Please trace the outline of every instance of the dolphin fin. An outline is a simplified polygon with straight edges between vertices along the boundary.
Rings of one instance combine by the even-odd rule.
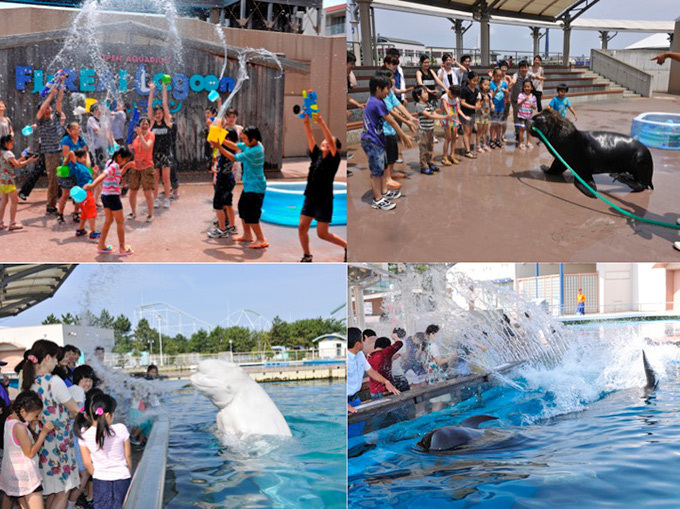
[[[476,428],[482,423],[486,421],[499,419],[497,417],[485,415],[476,415],[478,416],[473,416],[467,419],[460,423],[460,426],[468,427],[472,428]]]
[[[645,374],[647,381],[646,388],[653,389],[657,387],[659,383],[658,378],[655,372],[649,363],[646,357],[644,349],[642,353],[643,355],[643,362]]]

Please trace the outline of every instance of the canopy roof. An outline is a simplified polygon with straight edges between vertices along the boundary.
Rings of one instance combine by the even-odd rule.
[[[14,316],[48,298],[52,297],[76,266],[75,264],[50,264],[34,265],[12,264],[0,264],[0,318]]]
[[[463,20],[472,21],[476,18],[471,10],[461,10],[458,2],[415,0],[406,1],[400,0],[373,0],[371,5],[375,8]],[[573,30],[645,32],[659,32],[670,33],[674,31],[674,21],[666,21],[613,20],[609,19],[583,19],[579,17],[570,22]],[[510,16],[505,10],[492,9],[490,19],[492,23],[527,26],[542,28],[562,28],[563,22],[554,18],[548,18],[524,15],[528,11],[517,11]],[[566,1],[557,3],[574,5],[581,2]],[[526,3],[528,0],[512,0],[513,4]],[[528,2],[529,3],[554,3],[547,1]],[[474,4],[474,0],[469,0],[467,4]],[[491,4],[496,2],[487,2]]]

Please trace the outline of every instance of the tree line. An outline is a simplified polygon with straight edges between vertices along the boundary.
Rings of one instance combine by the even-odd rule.
[[[163,350],[165,355],[174,355],[182,353],[212,353],[229,351],[231,346],[232,352],[267,351],[273,346],[284,346],[290,349],[308,349],[314,347],[313,339],[324,334],[333,333],[345,334],[346,328],[343,321],[333,318],[309,318],[288,322],[277,316],[272,321],[271,328],[266,331],[256,331],[242,326],[216,327],[210,330],[200,329],[187,337],[181,334],[173,336],[162,334]],[[51,313],[41,324],[52,324],[89,325],[113,330],[115,342],[114,353],[135,353],[146,351],[156,354],[160,351],[159,331],[145,319],[141,319],[133,330],[131,321],[124,314],[114,317],[105,308],[97,315],[87,311],[82,316],[69,313],[58,317]]]

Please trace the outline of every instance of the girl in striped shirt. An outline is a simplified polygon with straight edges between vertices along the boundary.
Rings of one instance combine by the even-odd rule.
[[[113,247],[105,243],[111,224],[116,221],[119,244],[118,256],[127,256],[133,254],[132,248],[125,245],[125,231],[122,204],[120,197],[121,191],[121,182],[123,175],[135,164],[131,159],[132,155],[129,149],[123,146],[116,151],[108,162],[104,171],[91,184],[87,184],[83,189],[88,190],[96,187],[103,182],[103,188],[101,194],[101,198],[105,211],[105,221],[102,227],[98,247],[98,254],[113,254]]]

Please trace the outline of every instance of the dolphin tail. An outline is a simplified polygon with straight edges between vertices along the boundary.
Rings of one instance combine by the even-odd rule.
[[[478,416],[473,416],[467,419],[460,423],[460,426],[468,427],[472,428],[476,428],[482,423],[490,420],[494,420],[498,419],[497,417],[485,415],[476,415]]]
[[[643,362],[646,379],[647,381],[646,388],[653,389],[657,387],[659,382],[657,376],[655,372],[649,363],[646,357],[644,349],[642,353],[643,355]]]

